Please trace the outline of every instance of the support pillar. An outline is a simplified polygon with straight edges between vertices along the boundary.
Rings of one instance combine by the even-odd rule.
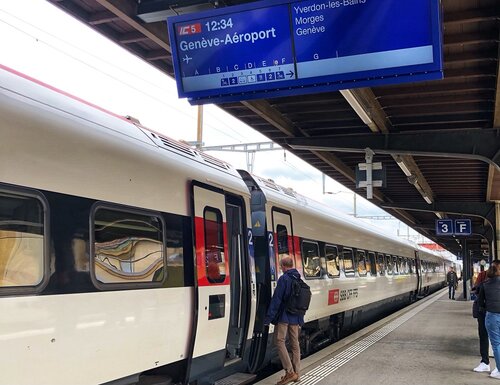
[[[197,123],[197,137],[196,148],[201,151],[203,144],[203,105],[198,105],[198,113],[197,118],[198,116]]]
[[[469,297],[469,292],[470,286],[469,282],[471,278],[471,258],[468,251],[467,246],[467,240],[465,237],[461,242],[462,246],[463,266],[462,274],[463,292],[463,297],[466,301]]]

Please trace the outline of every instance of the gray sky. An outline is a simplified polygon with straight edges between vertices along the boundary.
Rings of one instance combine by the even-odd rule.
[[[189,105],[188,101],[178,99],[174,80],[53,6],[44,0],[29,0],[0,1],[0,36],[9,36],[0,40],[0,63],[31,76],[118,114],[135,116],[143,125],[176,139],[190,141],[196,140],[197,108]],[[326,191],[335,193],[323,195],[322,174],[290,153],[282,151],[256,153],[253,173],[273,180],[277,183],[347,213],[353,213],[353,192],[328,177],[326,181]],[[270,140],[213,105],[204,107],[204,130],[203,141],[206,146],[243,143],[266,142]],[[409,235],[417,241],[417,233],[396,220],[371,220],[374,224],[387,230],[394,234]],[[389,215],[358,195],[357,204],[358,215],[366,216]],[[213,156],[226,160],[238,168],[246,169],[245,153],[211,152]]]

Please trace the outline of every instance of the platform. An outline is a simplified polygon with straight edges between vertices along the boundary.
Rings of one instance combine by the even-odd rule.
[[[390,384],[423,385],[472,385],[493,384],[500,381],[489,377],[489,373],[477,373],[472,370],[480,361],[477,322],[471,315],[472,302],[463,300],[449,300],[447,288],[407,307],[303,360],[300,380],[296,385],[327,385],[338,384],[361,385],[386,385]],[[280,372],[261,381],[258,385],[275,385],[284,372]],[[490,360],[491,370],[495,367],[493,356]],[[462,294],[457,292],[457,299]]]

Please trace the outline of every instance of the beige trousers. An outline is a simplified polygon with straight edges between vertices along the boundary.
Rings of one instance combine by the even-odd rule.
[[[288,372],[294,372],[300,375],[300,356],[299,333],[300,328],[299,325],[291,325],[284,323],[278,323],[275,328],[274,333],[274,343],[278,350],[278,354],[283,367]],[[287,333],[289,338],[289,343],[291,350],[292,358],[291,360],[285,344]]]

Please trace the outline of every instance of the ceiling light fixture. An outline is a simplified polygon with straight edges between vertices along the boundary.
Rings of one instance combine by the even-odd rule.
[[[425,195],[423,195],[424,200],[429,204],[432,204],[433,202],[429,196]]]
[[[404,159],[399,155],[397,155],[393,157],[400,168],[407,177],[411,177],[412,176],[412,172],[411,171],[408,167],[404,161]]]
[[[354,110],[362,121],[367,125],[370,126],[375,124],[365,109],[359,102],[355,96],[351,91],[352,90],[345,89],[347,90],[339,90],[342,95]]]
[[[146,23],[163,22],[169,17],[183,14],[203,11],[215,8],[215,5],[205,0],[143,0],[138,3],[137,10],[137,16]]]
[[[351,90],[348,89],[344,90],[340,90],[340,92],[362,121],[371,128],[373,132],[378,132],[379,130],[376,124],[372,119],[370,115]],[[393,157],[407,178],[409,183],[415,186],[415,187],[422,196],[426,203],[430,204],[434,203],[432,197],[427,194],[422,187],[418,175],[412,172],[401,155],[394,155]]]

